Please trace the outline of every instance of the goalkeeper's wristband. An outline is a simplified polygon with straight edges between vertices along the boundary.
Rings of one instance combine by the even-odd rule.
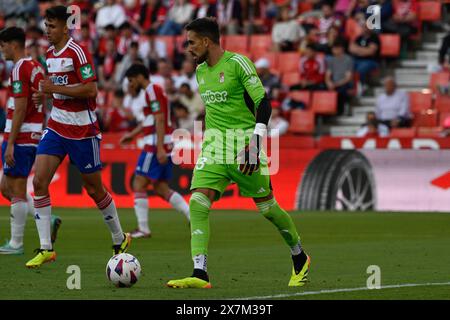
[[[267,126],[265,124],[261,123],[257,123],[255,126],[254,132],[252,132],[260,137],[264,137],[267,133]]]

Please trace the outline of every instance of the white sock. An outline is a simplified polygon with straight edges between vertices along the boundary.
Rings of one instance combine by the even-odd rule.
[[[172,207],[178,211],[184,214],[188,221],[190,221],[190,218],[189,207],[187,203],[183,198],[178,192],[173,191],[168,200]]]
[[[45,249],[49,250],[52,249],[51,236],[51,206],[49,194],[45,196],[35,196],[34,201],[35,213],[34,217],[38,231],[40,240],[41,249]]]
[[[206,272],[207,272],[207,256],[205,255],[200,254],[193,257],[194,265],[194,269],[200,269]]]
[[[27,203],[25,199],[16,198],[14,197],[11,201],[11,238],[9,244],[14,248],[19,248],[23,246],[23,241],[25,222],[26,224],[27,212],[28,208]]]
[[[121,227],[120,222],[114,202],[110,194],[107,192],[105,196],[101,201],[97,203],[97,206],[101,211],[104,217],[104,220],[110,230],[112,236],[113,244],[116,245],[121,244],[124,238],[123,232]]]
[[[35,211],[33,200],[33,199],[30,194],[26,193],[27,209],[28,214],[33,217],[34,217]]]
[[[150,233],[150,229],[148,223],[148,208],[149,210],[147,195],[145,192],[136,192],[134,195],[134,206],[136,217],[137,217],[138,225],[139,230],[143,232]]]

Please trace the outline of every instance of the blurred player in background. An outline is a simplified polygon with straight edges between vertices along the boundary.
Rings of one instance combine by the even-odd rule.
[[[199,91],[206,106],[205,131],[201,154],[194,169],[191,185],[192,195],[190,199],[191,233],[191,252],[194,263],[194,269],[191,277],[168,281],[167,286],[175,288],[211,288],[207,271],[207,260],[209,236],[209,212],[212,202],[219,200],[228,185],[232,182],[237,182],[241,196],[252,197],[261,214],[276,227],[289,247],[292,255],[293,268],[289,286],[303,286],[307,280],[310,262],[310,258],[302,248],[296,228],[289,214],[280,207],[273,196],[267,165],[267,160],[261,151],[263,138],[267,133],[267,126],[271,113],[271,106],[264,89],[253,64],[247,57],[223,50],[220,44],[219,28],[216,21],[210,18],[200,18],[187,25],[188,50],[198,65],[196,74],[199,85]],[[235,134],[232,145],[228,143],[230,132],[236,132],[236,128],[241,132],[254,133],[245,137],[246,146],[240,151],[236,144],[241,137]],[[224,147],[222,143],[216,144],[218,131],[223,141],[227,141]],[[232,155],[230,164],[229,151]],[[209,140],[211,135],[214,140]],[[222,158],[225,153],[226,159]]]
[[[49,185],[57,169],[66,155],[69,155],[70,160],[80,171],[84,186],[88,194],[92,198],[103,215],[105,221],[111,233],[113,241],[113,254],[125,252],[129,247],[131,240],[130,235],[123,233],[115,205],[111,195],[104,188],[101,177],[100,142],[101,135],[97,119],[95,114],[97,89],[95,70],[91,56],[87,49],[76,43],[69,35],[67,7],[61,6],[54,6],[46,10],[45,20],[46,34],[51,45],[47,52],[46,61],[49,78],[40,82],[41,91],[35,91],[34,96],[35,101],[41,101],[43,94],[52,95],[53,99],[53,105],[47,127],[44,131],[37,150],[35,174],[33,182],[35,196],[34,203],[36,210],[36,223],[40,239],[40,246],[35,257],[26,263],[26,267],[33,268],[38,267],[44,263],[55,260],[56,256],[50,240],[50,223],[51,207],[49,191]]]
[[[129,68],[125,74],[129,81],[129,86],[138,93],[141,89],[145,91],[146,104],[143,110],[145,118],[143,122],[136,127],[133,131],[126,134],[120,140],[121,144],[129,142],[140,133],[143,132],[145,144],[144,149],[139,158],[135,173],[133,184],[135,211],[138,222],[138,228],[131,233],[132,238],[150,237],[151,233],[148,222],[148,202],[147,189],[149,185],[153,185],[155,193],[167,201],[178,211],[184,214],[189,222],[189,207],[181,195],[169,188],[168,182],[172,176],[173,163],[170,154],[172,150],[172,146],[171,135],[173,131],[171,121],[168,100],[162,88],[158,85],[154,84],[149,81],[149,72],[145,66],[141,64],[134,64]]]
[[[0,248],[0,255],[24,254],[23,244],[24,230],[28,212],[34,216],[34,210],[31,196],[27,192],[27,180],[35,160],[37,146],[41,137],[44,117],[43,104],[36,104],[31,100],[32,88],[37,89],[40,80],[44,79],[45,74],[41,65],[30,57],[25,56],[25,34],[22,29],[15,27],[10,27],[1,31],[0,36],[0,49],[4,58],[11,61],[15,64],[8,81],[7,117],[2,147],[3,176],[1,182],[1,191],[3,196],[11,201],[11,239]],[[51,242],[55,242],[57,232],[62,220],[59,217],[51,216]]]

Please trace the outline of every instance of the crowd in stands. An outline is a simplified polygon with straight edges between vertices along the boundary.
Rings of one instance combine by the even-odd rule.
[[[194,62],[185,51],[186,46],[183,27],[192,19],[210,16],[216,17],[221,29],[225,48],[248,56],[252,59],[271,100],[274,111],[271,125],[284,133],[288,131],[290,110],[310,110],[311,101],[297,100],[295,92],[306,91],[310,93],[328,91],[336,92],[336,108],[331,115],[351,115],[350,101],[352,97],[367,94],[374,77],[379,71],[382,57],[380,36],[385,33],[396,33],[400,37],[402,53],[408,48],[409,40],[420,32],[420,22],[418,18],[418,0],[184,0],[39,0],[1,0],[0,5],[0,28],[16,25],[26,29],[28,54],[44,64],[47,45],[42,18],[46,8],[55,4],[76,5],[81,9],[80,28],[73,30],[71,36],[92,53],[98,77],[98,114],[104,132],[117,132],[130,130],[142,119],[141,110],[144,103],[143,92],[131,92],[124,74],[133,63],[143,63],[149,68],[151,81],[162,86],[169,98],[174,120],[179,127],[193,130],[193,120],[204,118],[204,106],[198,93]],[[368,123],[373,126],[373,117],[387,128],[411,125],[408,95],[395,87],[395,79],[385,79],[386,93],[377,98],[376,113],[369,115]],[[367,22],[373,12],[368,8],[376,3],[381,9],[381,28],[369,28]],[[450,53],[450,36],[444,40],[439,62],[444,70],[448,70],[448,57]],[[6,85],[7,75],[12,66],[0,58],[0,74],[2,85]]]

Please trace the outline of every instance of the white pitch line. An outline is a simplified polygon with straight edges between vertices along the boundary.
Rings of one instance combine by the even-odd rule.
[[[432,283],[406,284],[390,285],[382,286],[378,289],[370,289],[366,287],[352,288],[330,289],[314,291],[308,291],[296,293],[290,293],[273,295],[263,296],[254,296],[252,297],[236,298],[232,300],[248,300],[271,299],[283,298],[299,296],[315,295],[331,293],[351,292],[360,291],[364,291],[373,290],[375,291],[383,289],[400,288],[410,287],[433,286],[441,286],[450,285],[450,282],[444,282],[440,283]]]

